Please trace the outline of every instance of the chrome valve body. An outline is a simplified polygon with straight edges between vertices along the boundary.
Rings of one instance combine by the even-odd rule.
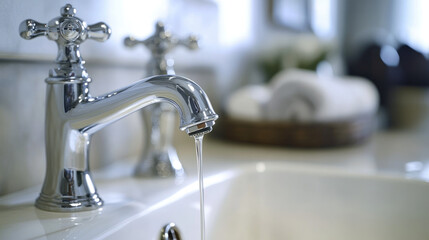
[[[135,169],[135,175],[143,177],[168,177],[172,176],[177,177],[182,177],[185,173],[176,151],[173,145],[174,126],[176,118],[174,110],[167,104],[155,104],[147,108],[142,110],[143,125],[145,129],[144,149],[143,154]],[[174,67],[174,60],[168,57],[169,52],[178,46],[183,46],[193,50],[198,48],[198,42],[196,37],[192,35],[185,39],[179,39],[166,30],[164,24],[159,21],[155,24],[155,34],[144,40],[138,40],[131,36],[124,38],[124,44],[129,47],[133,47],[137,45],[143,45],[149,49],[151,53],[151,58],[146,68],[149,75],[175,74]]]

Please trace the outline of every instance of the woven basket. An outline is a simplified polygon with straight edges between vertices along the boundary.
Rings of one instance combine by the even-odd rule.
[[[323,148],[343,146],[355,144],[363,142],[371,136],[375,128],[375,116],[364,115],[348,120],[334,122],[318,123],[279,122],[253,122],[234,119],[223,116],[215,123],[220,125],[216,129],[217,134],[226,139],[239,142],[269,145],[275,145],[302,148]]]

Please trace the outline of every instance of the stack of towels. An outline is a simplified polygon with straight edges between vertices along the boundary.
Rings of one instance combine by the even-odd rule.
[[[357,77],[319,77],[316,72],[296,69],[289,69],[281,72],[274,76],[269,85],[252,85],[244,87],[233,93],[227,102],[226,110],[229,116],[235,119],[239,119],[253,121],[284,121],[307,122],[328,122],[352,119],[362,115],[375,114],[378,108],[379,100],[378,92],[373,84],[366,79]]]

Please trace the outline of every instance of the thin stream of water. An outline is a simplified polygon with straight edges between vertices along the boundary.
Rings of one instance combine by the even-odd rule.
[[[200,214],[201,240],[205,240],[205,221],[204,200],[204,190],[203,171],[202,152],[203,134],[195,136],[196,154],[197,162],[198,178],[199,182],[200,202]]]

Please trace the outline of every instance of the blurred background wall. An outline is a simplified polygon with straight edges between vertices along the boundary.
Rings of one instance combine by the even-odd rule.
[[[291,45],[301,50],[301,54],[312,55],[320,42],[327,46],[329,53],[327,59],[334,74],[352,74],[367,77],[377,86],[383,99],[382,116],[385,128],[406,121],[392,117],[414,114],[421,120],[426,110],[426,57],[429,50],[429,39],[426,28],[428,15],[424,11],[429,5],[426,1],[388,0],[233,0],[210,0],[106,1],[2,0],[0,4],[0,80],[0,195],[42,183],[45,169],[44,136],[44,110],[45,80],[56,56],[56,44],[42,37],[27,41],[18,36],[18,25],[25,19],[30,18],[45,23],[59,15],[59,8],[70,2],[77,10],[77,15],[89,24],[104,21],[112,28],[113,33],[108,41],[101,43],[89,40],[82,44],[81,51],[88,70],[93,79],[92,90],[94,96],[129,84],[144,76],[144,67],[150,56],[148,51],[142,47],[128,49],[123,46],[123,38],[130,34],[139,38],[147,38],[153,31],[156,20],[163,20],[171,31],[180,36],[186,36],[191,33],[197,34],[201,41],[201,49],[195,52],[178,49],[172,53],[176,66],[176,73],[193,79],[205,89],[217,111],[222,112],[225,100],[230,92],[245,84],[264,81],[263,76],[256,70],[260,57]],[[142,141],[142,131],[139,116],[135,114],[106,128],[94,135],[91,151],[91,169],[100,168],[120,159],[138,158]],[[401,48],[404,55],[417,63],[407,66],[399,63]],[[394,112],[395,106],[401,106],[402,111],[410,111],[409,104],[420,107],[414,113]],[[420,71],[417,77],[409,73]],[[410,103],[409,95],[416,96]]]

